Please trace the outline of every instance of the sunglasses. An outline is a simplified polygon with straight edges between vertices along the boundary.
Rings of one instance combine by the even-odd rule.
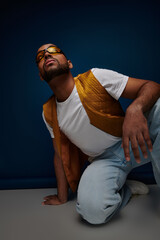
[[[53,46],[49,46],[49,47],[45,49],[38,52],[36,56],[36,61],[37,65],[41,60],[43,60],[45,52],[47,52],[53,55],[60,54],[65,54],[57,47]]]

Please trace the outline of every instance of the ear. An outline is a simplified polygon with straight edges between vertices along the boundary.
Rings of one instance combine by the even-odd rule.
[[[40,72],[39,71],[39,76],[41,80],[41,81],[45,81],[44,80]]]
[[[69,65],[69,68],[72,69],[73,68],[73,64],[72,64],[71,60],[67,60]]]

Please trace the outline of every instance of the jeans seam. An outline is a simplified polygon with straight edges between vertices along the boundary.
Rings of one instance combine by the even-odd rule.
[[[126,161],[124,157],[121,157],[111,150],[109,151],[113,152],[111,153],[120,159],[121,161],[122,159],[121,165],[125,163],[126,163]]]
[[[133,165],[131,160],[128,162],[126,161],[125,157],[122,157],[117,154],[111,150],[110,150],[112,153],[114,155],[121,160],[120,166],[121,164],[122,168],[123,166],[126,167],[127,167],[128,164],[127,163],[130,163],[131,165],[131,169],[133,169]]]

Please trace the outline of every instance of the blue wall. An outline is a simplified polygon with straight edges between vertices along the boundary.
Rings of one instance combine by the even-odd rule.
[[[159,70],[160,42],[160,5],[154,1],[116,1],[82,1],[76,4],[76,1],[37,1],[30,1],[19,3],[15,1],[12,4],[7,1],[2,5],[1,24],[1,72],[0,101],[1,107],[0,130],[1,134],[0,143],[0,189],[17,188],[52,187],[56,184],[53,165],[53,155],[52,142],[41,117],[42,111],[42,105],[52,93],[46,83],[40,81],[34,60],[37,49],[43,44],[52,42],[61,47],[68,57],[72,60],[74,67],[72,71],[73,75],[84,72],[93,67],[97,67],[111,69],[130,76],[138,78],[149,79],[159,82],[160,78]],[[148,174],[149,181],[154,181],[150,166],[139,170],[145,179]],[[129,102],[123,99],[121,101],[124,109]]]

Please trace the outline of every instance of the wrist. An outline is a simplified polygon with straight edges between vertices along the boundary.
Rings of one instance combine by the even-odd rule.
[[[62,192],[58,191],[57,195],[60,202],[63,203],[67,202],[68,200],[68,191],[63,190],[65,191]]]
[[[139,104],[132,104],[127,108],[126,113],[126,114],[130,114],[131,115],[139,113],[143,113],[143,109],[141,105]]]
[[[68,198],[61,198],[58,196],[59,201],[62,203],[66,203],[68,200]]]

